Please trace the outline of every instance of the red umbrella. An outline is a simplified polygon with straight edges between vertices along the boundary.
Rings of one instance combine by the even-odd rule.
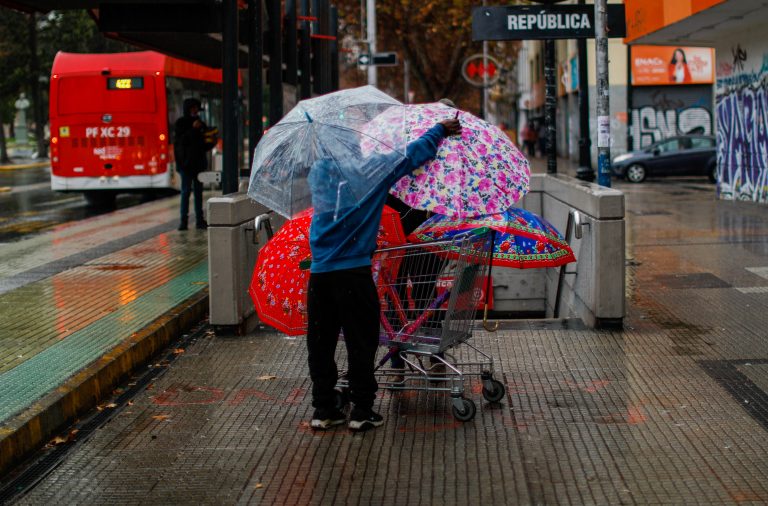
[[[312,209],[308,209],[287,222],[283,226],[260,250],[257,259],[249,289],[249,293],[261,321],[288,335],[303,335],[306,331],[306,291],[309,278],[308,266],[311,260],[309,233],[312,216]],[[385,205],[377,239],[378,248],[397,246],[406,243],[398,212]]]

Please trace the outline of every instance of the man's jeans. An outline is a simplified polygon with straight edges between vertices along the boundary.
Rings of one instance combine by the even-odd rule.
[[[186,224],[188,219],[189,211],[189,201],[190,193],[194,192],[194,207],[196,223],[200,224],[204,222],[204,218],[202,206],[202,196],[203,186],[201,182],[197,179],[197,175],[189,175],[184,172],[180,172],[181,178],[181,195],[180,216],[182,224]]]

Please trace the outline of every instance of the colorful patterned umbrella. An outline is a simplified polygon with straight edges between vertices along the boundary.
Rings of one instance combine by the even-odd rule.
[[[455,109],[441,103],[406,105],[405,124],[406,142],[414,141],[437,122],[457,116],[462,126],[462,136],[451,136],[441,142],[436,157],[414,173],[399,180],[390,191],[409,206],[457,218],[465,218],[501,212],[516,203],[528,190],[530,171],[529,163],[523,155],[500,129],[466,112]],[[401,109],[384,112],[373,119],[367,129],[361,145],[363,153],[380,152],[400,138],[403,121]]]
[[[556,267],[575,261],[575,257],[572,250],[561,234],[549,222],[535,214],[519,208],[511,208],[504,212],[470,219],[459,219],[438,215],[433,216],[416,229],[408,238],[410,242],[425,242],[449,239],[461,233],[478,228],[486,227],[496,231],[493,253],[493,264],[497,266],[520,268]]]
[[[261,321],[288,335],[300,335],[306,332],[306,293],[309,276],[308,264],[311,259],[309,232],[313,209],[307,209],[288,222],[260,249],[249,288],[249,293]],[[378,248],[391,247],[405,243],[405,235],[401,226],[399,214],[391,208],[385,206],[377,240]]]

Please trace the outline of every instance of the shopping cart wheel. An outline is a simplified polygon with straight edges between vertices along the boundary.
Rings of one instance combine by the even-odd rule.
[[[505,394],[505,388],[503,384],[499,381],[494,379],[484,380],[483,383],[482,394],[486,401],[493,403],[496,403],[502,400]]]
[[[464,422],[472,420],[476,413],[476,404],[471,400],[466,398],[460,397],[453,399],[452,413],[457,420]],[[457,403],[462,406],[458,408]]]
[[[349,403],[349,393],[347,388],[335,388],[335,407],[340,410],[343,410]]]

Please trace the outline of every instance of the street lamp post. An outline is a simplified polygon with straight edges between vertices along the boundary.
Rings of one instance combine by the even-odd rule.
[[[589,127],[589,94],[588,73],[587,42],[587,38],[581,38],[577,40],[578,58],[578,94],[579,116],[579,161],[577,171],[577,176],[579,179],[591,182],[595,180],[595,175],[591,160],[591,141]],[[585,4],[585,0],[579,0],[580,5]]]
[[[597,142],[598,164],[598,183],[603,186],[611,187],[610,162],[610,115],[609,92],[608,45],[608,40],[606,31],[607,17],[607,0],[595,0],[595,28],[597,80]]]
[[[545,89],[545,124],[547,155],[547,173],[553,174],[557,173],[556,132],[555,116],[556,114],[557,98],[556,93],[557,85],[556,76],[557,78],[555,47],[554,40],[548,39],[544,41],[544,67]],[[556,4],[564,0],[531,0],[537,3],[546,4]]]

